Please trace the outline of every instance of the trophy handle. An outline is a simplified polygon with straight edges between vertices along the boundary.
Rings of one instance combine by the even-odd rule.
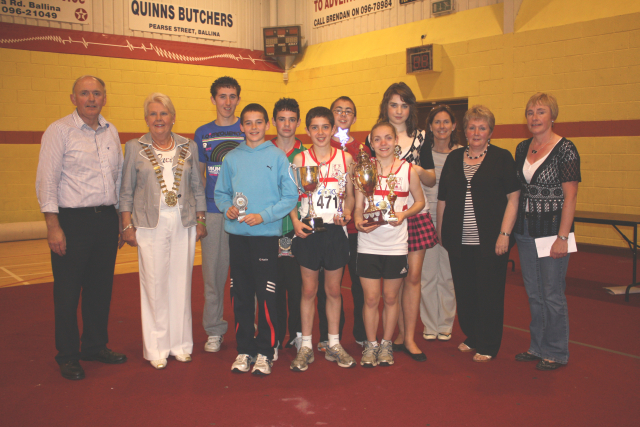
[[[355,189],[359,191],[364,194],[364,192],[356,176],[355,172],[355,168],[356,164],[352,163],[350,166],[348,174],[350,178]]]
[[[291,179],[294,183],[299,192],[299,194],[303,194],[306,192],[301,188],[301,183],[300,172],[297,166],[290,162],[288,171]],[[293,170],[293,174],[292,176],[292,172]]]

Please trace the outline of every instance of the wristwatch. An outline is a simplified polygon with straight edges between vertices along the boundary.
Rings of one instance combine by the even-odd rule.
[[[123,228],[122,231],[123,232],[129,229],[130,228],[135,228],[131,222],[130,224]]]
[[[564,241],[567,241],[568,239],[568,237],[567,236],[557,235],[558,238]]]

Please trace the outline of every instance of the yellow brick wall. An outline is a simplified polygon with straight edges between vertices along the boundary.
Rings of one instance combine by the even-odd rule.
[[[232,74],[240,83],[242,88],[240,109],[246,104],[245,100],[272,105],[284,90],[281,73],[212,67],[161,62],[5,49],[0,49],[0,77],[2,81],[0,92],[0,131],[44,131],[49,124],[61,117],[72,112],[74,108],[69,99],[72,84],[77,77],[84,74],[97,75],[107,82],[107,104],[101,112],[122,132],[143,132],[145,128],[142,105],[146,96],[154,91],[162,92],[171,97],[177,112],[175,132],[193,133],[197,127],[215,118],[215,107],[211,104],[209,90],[211,83],[218,77]]]
[[[0,49],[0,131],[44,131],[52,122],[74,111],[69,96],[74,79],[83,74],[97,75],[107,82],[107,104],[101,112],[121,132],[143,133],[147,131],[142,107],[145,96],[157,90],[170,96],[176,108],[177,117],[174,129],[177,133],[194,133],[197,128],[215,118],[215,107],[210,103],[209,87],[215,79],[224,75],[234,76],[241,84],[242,90],[238,113],[248,102],[259,102],[269,109],[283,93],[284,85],[280,73],[147,61],[6,49]],[[35,179],[40,145],[31,144],[0,144],[0,150],[5,160],[0,170],[4,190],[0,194],[0,223],[43,221],[35,193]]]
[[[555,16],[551,27],[544,27],[544,10],[526,17],[515,34],[502,34],[502,5],[498,4],[308,47],[302,58],[289,73],[289,82],[284,84],[281,74],[168,63],[0,49],[0,131],[42,131],[54,120],[72,111],[68,96],[74,77],[89,73],[102,76],[108,82],[108,103],[102,113],[123,132],[145,132],[141,105],[145,96],[152,91],[161,91],[172,97],[178,112],[175,131],[190,134],[200,125],[213,119],[215,110],[208,100],[208,88],[216,77],[227,74],[236,77],[243,87],[241,108],[249,102],[260,102],[269,110],[280,95],[293,97],[299,100],[303,114],[316,105],[328,105],[338,96],[347,95],[353,98],[358,108],[358,119],[353,131],[366,131],[375,123],[382,94],[389,84],[405,80],[421,102],[468,97],[470,104],[482,103],[492,108],[499,125],[524,123],[523,111],[527,98],[536,91],[550,91],[558,97],[560,108],[559,121],[569,122],[640,119],[640,13],[631,6],[612,16],[559,25]],[[640,214],[640,136],[632,137],[572,138],[581,154],[583,179],[579,192],[578,209]],[[0,149],[6,158],[30,165],[18,171],[3,166],[1,174],[7,192],[0,196],[0,223],[42,220],[35,198],[34,185],[38,145],[4,145]],[[421,44],[419,34],[428,34],[425,43],[443,44],[442,73],[406,75],[404,49]],[[610,226],[577,224],[579,242],[621,246],[625,243]],[[519,140],[503,139],[492,141],[513,151]],[[572,0],[576,6],[585,4]]]
[[[410,86],[419,101],[468,98],[470,104],[486,104],[495,113],[497,125],[525,123],[524,109],[527,99],[538,90],[556,94],[560,105],[559,122],[640,120],[640,3],[624,2],[630,13],[617,9],[618,15],[593,20],[596,1],[588,1],[574,4],[591,10],[591,15],[580,14],[571,24],[544,27],[546,15],[541,11],[523,18],[520,24],[534,29],[504,35],[493,17],[500,16],[502,5],[478,9],[441,18],[422,21],[409,31],[410,24],[309,47],[303,60],[291,74],[286,94],[297,98],[304,110],[317,105],[327,105],[340,95],[350,95],[358,107],[358,120],[353,130],[366,131],[376,122],[383,91],[393,82],[404,81]],[[579,190],[578,210],[640,214],[640,136],[630,137],[594,137],[572,138],[581,155],[583,180]],[[404,48],[421,44],[416,34],[427,34],[426,42],[443,44],[443,73],[406,75]],[[617,246],[627,245],[611,226],[576,224],[578,242]],[[520,140],[494,140],[495,144],[514,151]],[[483,37],[475,37],[479,21],[488,23],[481,29]],[[560,6],[550,9],[556,13],[572,1],[564,0]],[[441,43],[442,38],[462,41]],[[394,47],[389,44],[399,41],[405,45]],[[555,24],[560,18],[553,16]]]

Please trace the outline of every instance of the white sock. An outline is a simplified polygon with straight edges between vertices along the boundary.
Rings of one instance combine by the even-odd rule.
[[[308,336],[302,336],[302,343],[301,347],[307,347],[311,349],[312,349],[312,336],[310,335]]]
[[[333,347],[335,345],[340,343],[339,338],[339,334],[331,335],[333,334],[328,334],[329,346],[329,347]]]
[[[373,347],[378,347],[379,345],[377,341],[377,340],[375,341],[369,341],[370,345]]]
[[[381,345],[387,343],[391,343],[391,342],[390,340],[386,340],[382,339],[381,341]]]

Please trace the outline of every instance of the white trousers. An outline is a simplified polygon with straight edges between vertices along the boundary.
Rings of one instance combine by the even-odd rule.
[[[452,277],[449,261],[448,252],[440,243],[426,251],[421,277],[421,295],[420,314],[424,327],[424,334],[447,334],[451,333],[456,311],[456,302]]]
[[[141,309],[143,340],[143,355],[146,360],[157,360],[166,358],[170,355],[191,354],[193,346],[191,304],[191,286],[195,249],[196,227],[184,228],[181,222],[180,210],[176,209],[161,210],[158,225],[155,229],[136,229],[136,236],[138,247],[140,286],[141,290]]]

